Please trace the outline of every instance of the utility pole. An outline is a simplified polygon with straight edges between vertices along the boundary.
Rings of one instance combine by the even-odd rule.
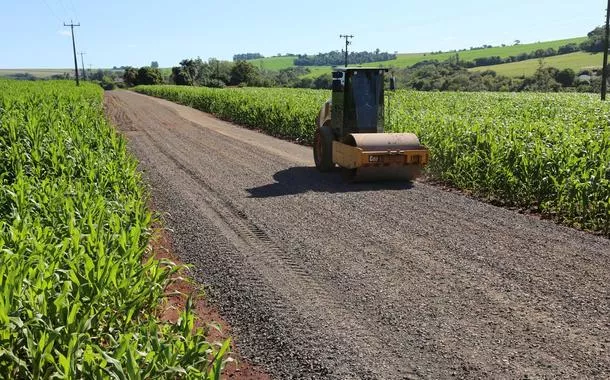
[[[75,24],[71,21],[71,23],[69,24],[64,23],[64,26],[70,26],[71,28],[72,39],[73,45],[73,51],[74,61],[75,71],[76,85],[79,86],[79,75],[77,61],[75,45],[74,33],[74,29],[72,29],[76,26],[80,26],[80,23],[76,24]]]
[[[355,36],[351,35],[340,35],[340,38],[345,38],[345,67],[349,66],[348,65],[348,46],[352,43],[348,40],[351,39]],[[610,3],[610,0],[609,1]]]
[[[81,65],[83,77],[83,80],[87,80],[86,70],[85,69],[83,55],[87,54],[85,53],[87,52],[80,52],[81,60]]]
[[[610,10],[610,0],[608,0],[608,3],[606,11],[606,21],[604,35],[604,51],[602,71],[602,81],[601,98],[602,102],[606,100],[607,87],[608,73],[607,67],[608,61],[609,38]]]

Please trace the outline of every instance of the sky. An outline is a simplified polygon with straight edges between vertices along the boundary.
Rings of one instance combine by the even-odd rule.
[[[505,1],[483,0],[458,1],[440,0],[422,1],[318,0],[296,1],[282,0],[183,0],[179,1],[135,0],[108,0],[97,2],[82,0],[0,0],[0,33],[1,38],[0,68],[67,68],[73,66],[72,47],[69,28],[63,26],[63,22],[81,23],[75,30],[77,51],[85,51],[85,67],[142,66],[157,60],[161,67],[175,66],[184,58],[214,58],[231,60],[236,53],[257,52],[267,56],[289,53],[312,54],[342,49],[343,43],[339,34],[354,34],[350,51],[379,50],[404,53],[459,49],[483,45],[512,44],[515,39],[525,43],[583,36],[595,27],[604,23],[607,2],[603,0],[584,0],[570,2],[561,0],[517,0]]]

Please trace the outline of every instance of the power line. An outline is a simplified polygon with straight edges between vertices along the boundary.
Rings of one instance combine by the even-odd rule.
[[[46,6],[54,17],[56,18],[59,23],[61,23],[61,20],[53,10],[48,3],[47,0],[43,0]]]
[[[348,40],[351,39],[355,36],[351,35],[340,35],[340,38],[345,38],[345,67],[349,66],[348,65],[348,46],[352,43]]]
[[[74,64],[75,68],[75,73],[76,85],[79,86],[79,76],[77,60],[76,55],[75,41],[74,34],[74,27],[76,26],[80,26],[80,23],[76,24],[74,24],[71,20],[70,24],[68,24],[64,23],[64,26],[70,26],[71,28],[72,39],[73,47]]]
[[[67,9],[63,3],[63,1],[62,0],[58,0],[58,1],[60,4],[60,5],[64,12],[64,16],[68,16],[70,13]],[[75,15],[73,14],[72,16],[74,17]]]
[[[78,15],[76,9],[72,0],[69,0],[70,7],[72,11],[73,15],[74,13],[75,18],[79,18],[77,17]]]

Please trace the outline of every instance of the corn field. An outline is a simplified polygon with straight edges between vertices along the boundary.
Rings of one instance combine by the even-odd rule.
[[[498,93],[426,93],[400,90],[386,95],[386,129],[393,132],[414,131],[431,151],[431,161],[427,171],[430,176],[500,204],[533,210],[565,224],[610,235],[610,107],[593,96],[584,94]],[[330,96],[330,92],[321,90],[244,88],[218,89],[169,86],[141,86],[136,91],[184,104],[252,128],[262,130],[272,135],[311,144],[317,115],[321,105]]]
[[[118,136],[104,119],[101,88],[88,84],[77,88],[70,82],[21,82],[0,80],[0,375],[5,378],[27,379],[52,378],[102,378],[125,379],[154,378],[218,378],[229,341],[220,346],[207,343],[204,330],[193,330],[194,317],[190,301],[177,324],[161,323],[158,319],[159,308],[171,277],[178,269],[174,264],[153,259],[148,251],[152,219],[146,204],[147,195],[136,169],[136,162],[127,152],[124,140]]]

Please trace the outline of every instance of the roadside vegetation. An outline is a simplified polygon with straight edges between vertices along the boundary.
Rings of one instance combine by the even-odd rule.
[[[149,246],[152,218],[146,206],[147,195],[136,169],[136,162],[127,152],[125,142],[105,120],[102,107],[102,89],[87,83],[78,88],[68,81],[31,82],[0,80],[0,372],[3,377],[15,379],[64,378],[134,379],[145,378],[218,378],[229,343],[220,346],[207,342],[205,331],[194,328],[194,315],[189,302],[177,324],[161,322],[158,318],[166,289],[178,267],[169,261],[160,262],[152,257]]]
[[[430,93],[401,90],[387,95],[391,97],[391,109],[387,116],[388,130],[395,132],[415,132],[430,149],[432,156],[428,171],[430,176],[503,205],[529,209],[566,224],[610,235],[610,126],[607,119],[610,107],[589,94],[479,93]],[[259,129],[276,136],[311,144],[319,108],[329,96],[329,91],[249,88],[215,89],[178,86],[139,86],[136,91],[184,104],[252,128]]]

